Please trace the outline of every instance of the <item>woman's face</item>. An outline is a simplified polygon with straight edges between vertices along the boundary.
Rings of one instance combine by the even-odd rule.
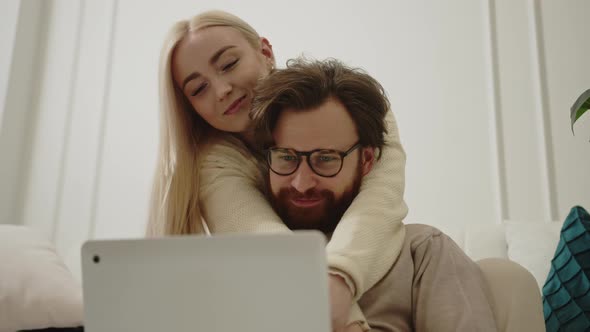
[[[220,26],[207,28],[191,32],[178,43],[172,58],[172,72],[175,83],[182,91],[197,113],[212,126],[223,131],[240,133],[246,131],[249,127],[250,122],[249,113],[254,88],[260,78],[267,75],[273,63],[273,57],[271,47],[267,40],[263,38],[260,46],[256,49],[246,40],[242,34],[233,28]]]

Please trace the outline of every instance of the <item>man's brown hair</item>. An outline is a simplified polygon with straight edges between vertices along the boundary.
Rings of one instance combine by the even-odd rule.
[[[378,158],[385,143],[384,138],[387,131],[386,123],[384,118],[390,107],[389,101],[381,84],[361,69],[348,67],[338,60],[330,59],[321,61],[300,58],[287,61],[287,68],[275,70],[266,78],[262,80],[255,90],[255,97],[252,104],[251,116],[255,123],[256,141],[260,143],[264,149],[274,145],[272,133],[276,125],[280,112],[286,109],[307,110],[319,107],[331,96],[343,104],[355,123],[360,143],[363,147],[374,147],[379,149]]]

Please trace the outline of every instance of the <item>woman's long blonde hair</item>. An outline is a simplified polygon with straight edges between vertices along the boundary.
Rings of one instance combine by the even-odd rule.
[[[251,26],[241,19],[229,13],[215,10],[202,13],[190,19],[177,22],[169,32],[161,50],[159,70],[160,126],[160,140],[158,156],[152,192],[149,219],[146,233],[148,237],[171,235],[202,233],[204,231],[201,221],[201,214],[199,202],[199,186],[200,164],[199,151],[203,146],[207,137],[214,129],[198,115],[173,80],[171,68],[173,54],[177,45],[189,32],[215,26],[227,26],[238,30],[255,49],[260,48],[260,36]]]

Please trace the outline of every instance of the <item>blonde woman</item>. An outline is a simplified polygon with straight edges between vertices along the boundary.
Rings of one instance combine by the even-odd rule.
[[[271,44],[243,20],[226,12],[211,11],[174,24],[163,46],[160,61],[160,147],[152,197],[152,207],[147,233],[152,236],[204,233],[206,227],[213,233],[244,232],[289,232],[267,201],[261,189],[257,163],[251,152],[256,143],[253,139],[253,129],[249,114],[254,89],[259,79],[263,78],[274,68],[275,60]],[[366,322],[355,301],[382,278],[398,256],[404,240],[405,230],[402,221],[408,211],[403,199],[405,154],[400,143],[393,114],[389,111],[387,145],[372,173],[364,178],[359,194],[344,215],[326,247],[328,264],[330,268],[330,289],[333,330],[369,330]]]

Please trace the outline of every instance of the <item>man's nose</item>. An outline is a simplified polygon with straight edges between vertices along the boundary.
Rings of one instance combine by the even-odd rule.
[[[316,175],[311,169],[305,160],[302,160],[299,167],[295,173],[291,182],[291,186],[299,192],[304,194],[308,190],[313,188],[317,186],[317,180]]]
[[[215,83],[215,88],[217,99],[220,101],[224,99],[232,90],[232,87],[230,83],[223,79],[217,79]]]

